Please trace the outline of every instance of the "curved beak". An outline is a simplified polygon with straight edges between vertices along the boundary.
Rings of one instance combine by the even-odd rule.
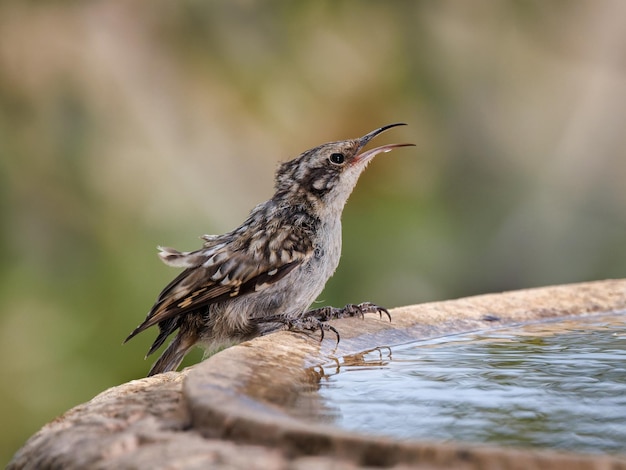
[[[405,143],[400,144],[389,144],[366,151],[357,155],[353,161],[354,163],[367,161],[379,154],[389,152],[395,148],[402,147],[413,146],[416,144]],[[372,139],[376,136],[389,129],[395,127],[405,125],[405,123],[396,123],[384,126],[373,131],[358,139],[361,147],[362,148]]]
[[[374,137],[389,129],[394,127],[408,125],[405,123],[395,123],[393,124],[387,125],[377,129],[367,134],[359,139],[360,142],[362,147],[364,146]]]

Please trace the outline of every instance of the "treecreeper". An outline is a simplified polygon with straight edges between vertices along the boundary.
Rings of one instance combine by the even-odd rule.
[[[144,321],[126,338],[125,342],[153,325],[158,325],[159,333],[145,357],[155,352],[171,334],[177,334],[149,371],[149,376],[177,369],[187,352],[196,345],[205,348],[205,356],[224,348],[277,330],[320,331],[323,340],[325,331],[332,331],[340,341],[339,332],[327,322],[333,319],[375,313],[392,318],[386,309],[372,303],[349,304],[342,308],[326,307],[308,310],[338,266],[342,242],[341,215],[346,202],[364,169],[376,155],[413,144],[391,144],[363,151],[368,142],[386,130],[405,124],[397,123],[379,128],[359,138],[322,144],[279,166],[275,178],[275,192],[271,199],[256,206],[240,227],[222,235],[202,235],[203,247],[196,251],[182,252],[171,248],[159,247],[159,256],[165,264],[185,269],[163,289]]]

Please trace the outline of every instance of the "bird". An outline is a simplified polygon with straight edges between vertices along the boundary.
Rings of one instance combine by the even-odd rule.
[[[144,321],[131,332],[123,343],[156,324],[159,332],[146,356],[153,354],[172,334],[176,334],[150,370],[148,376],[177,370],[186,354],[196,345],[205,349],[205,358],[227,347],[279,330],[318,331],[323,341],[325,331],[333,331],[339,343],[340,333],[327,322],[334,319],[371,313],[385,314],[391,320],[388,310],[372,303],[349,304],[342,308],[326,307],[307,310],[320,294],[338,266],[342,248],[342,231],[341,218],[344,207],[361,174],[376,155],[415,144],[390,144],[364,151],[364,147],[375,137],[389,129],[406,124],[394,123],[376,129],[359,138],[326,143],[305,151],[295,158],[279,165],[275,177],[275,192],[270,199],[254,207],[247,218],[238,228],[221,235],[202,235],[202,248],[194,251],[181,251],[167,247],[159,247],[159,256],[166,265],[184,269],[160,293]]]

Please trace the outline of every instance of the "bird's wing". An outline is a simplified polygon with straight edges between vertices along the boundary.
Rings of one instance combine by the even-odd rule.
[[[161,248],[160,256],[166,264],[187,268],[164,288],[145,320],[128,336],[127,341],[142,331],[158,323],[165,322],[168,326],[174,318],[207,305],[259,291],[281,279],[292,270],[312,256],[313,246],[311,239],[292,227],[277,230],[270,236],[265,232],[257,232],[248,237],[240,236],[231,241],[216,243],[211,247],[192,252],[179,252],[170,248]]]

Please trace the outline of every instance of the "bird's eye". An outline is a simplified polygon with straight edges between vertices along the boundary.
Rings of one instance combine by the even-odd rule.
[[[337,164],[338,165],[344,163],[345,159],[345,156],[341,153],[334,153],[330,155],[329,159],[333,164]]]

